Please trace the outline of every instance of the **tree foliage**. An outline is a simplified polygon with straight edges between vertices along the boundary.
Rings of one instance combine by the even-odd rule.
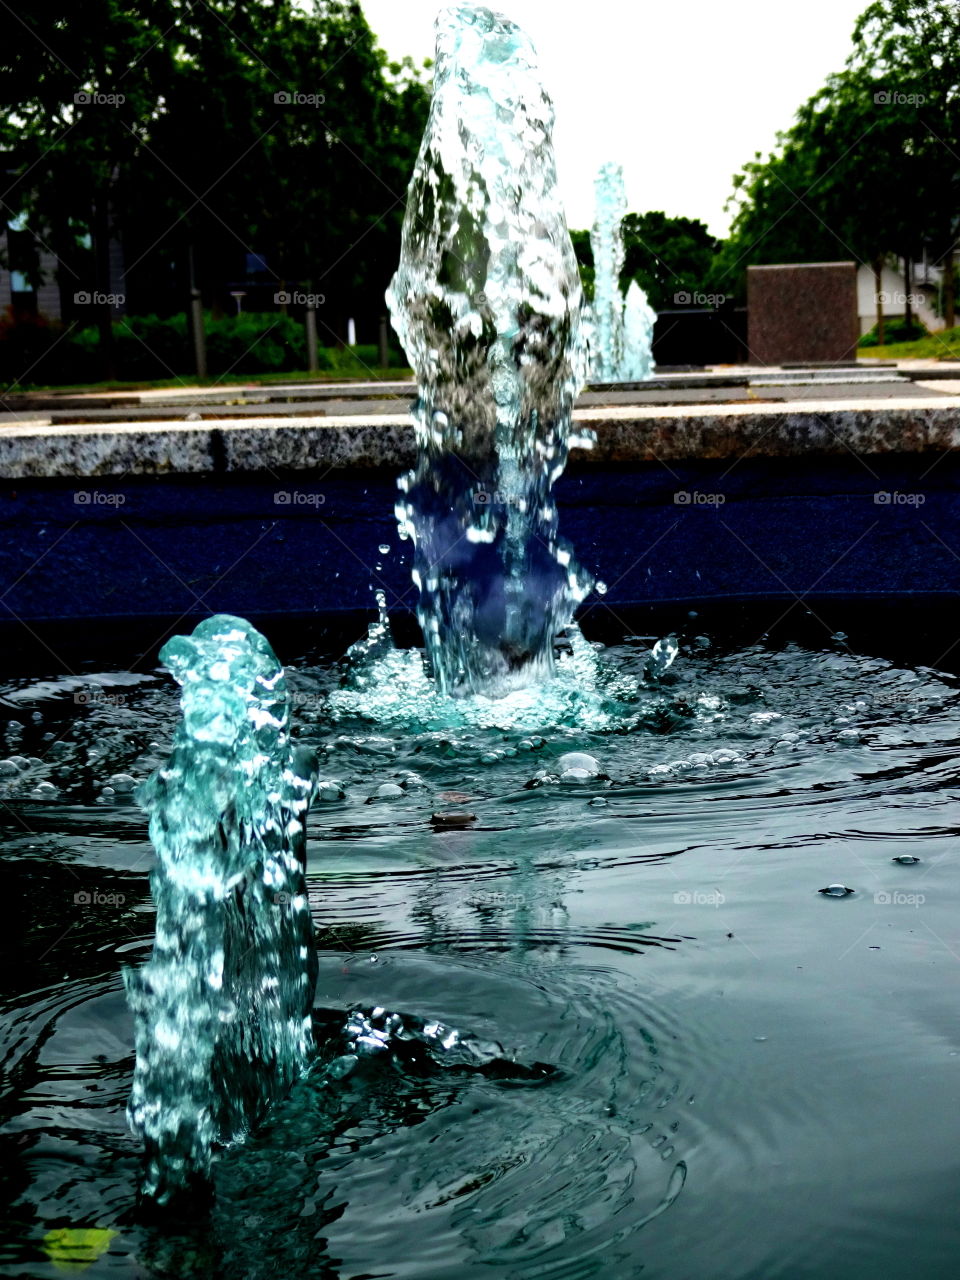
[[[655,311],[675,307],[678,294],[695,295],[705,291],[720,244],[701,221],[684,217],[672,217],[659,210],[640,214],[628,212],[621,224],[624,248],[624,262],[620,280],[621,290],[624,294],[631,281],[636,281],[644,291]],[[588,231],[572,231],[571,235],[587,295],[592,296],[593,274],[593,257]]]
[[[129,309],[161,313],[184,306],[192,274],[207,300],[216,304],[225,285],[245,278],[262,257],[264,281],[274,288],[300,285],[326,297],[318,315],[322,339],[343,328],[345,316],[383,311],[382,292],[395,265],[405,191],[430,100],[423,73],[408,63],[388,64],[355,0],[315,0],[309,9],[286,0],[34,0],[6,13],[0,49],[0,142],[9,172],[3,214],[23,217],[37,242],[57,252],[65,279],[80,288],[104,287],[110,239],[123,243]]]
[[[779,136],[776,150],[765,159],[758,154],[734,179],[732,234],[720,254],[714,280],[742,281],[743,269],[751,263],[798,262],[850,258],[877,266],[889,255],[915,258],[924,248],[947,268],[948,292],[960,222],[960,7],[955,0],[875,0],[860,17],[853,33],[853,48],[844,70],[830,77],[824,87],[799,109],[794,125]]]

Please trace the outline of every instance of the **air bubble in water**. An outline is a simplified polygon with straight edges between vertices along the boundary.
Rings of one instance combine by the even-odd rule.
[[[555,765],[561,774],[566,771],[579,770],[590,776],[598,776],[600,772],[599,762],[590,754],[578,752],[570,752],[560,756]]]

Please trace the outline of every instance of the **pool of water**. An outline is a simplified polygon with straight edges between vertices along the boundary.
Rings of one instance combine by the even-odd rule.
[[[133,1068],[133,1031],[119,974],[148,956],[154,927],[147,879],[154,860],[131,788],[163,761],[178,714],[176,686],[160,671],[103,671],[88,663],[69,676],[38,670],[0,684],[3,945],[0,1275],[175,1276],[486,1277],[661,1277],[665,1280],[941,1278],[954,1272],[960,1244],[956,1113],[960,1092],[960,886],[957,869],[959,693],[953,674],[850,652],[845,643],[731,645],[692,635],[658,685],[644,678],[649,636],[594,648],[572,635],[549,695],[454,704],[433,699],[411,651],[374,652],[348,674],[330,655],[307,653],[288,671],[300,737],[318,749],[325,786],[310,816],[308,878],[320,958],[316,1024],[321,1063],[339,1054],[347,1011],[380,1007],[456,1027],[494,1045],[491,1062],[413,1052],[375,1055],[340,1083],[319,1072],[301,1082],[252,1140],[220,1155],[213,1206],[190,1220],[147,1222],[135,1210],[139,1152],[123,1115]],[[559,757],[574,750],[596,757],[597,777],[566,776]],[[817,892],[834,883],[854,889],[841,898]]]

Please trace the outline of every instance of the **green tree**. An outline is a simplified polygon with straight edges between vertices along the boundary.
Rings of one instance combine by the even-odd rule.
[[[17,13],[7,9],[0,53],[0,145],[15,176],[3,193],[0,215],[24,219],[37,244],[55,248],[63,271],[79,290],[90,284],[101,293],[107,293],[111,214],[119,174],[135,169],[140,159],[140,134],[154,112],[169,74],[170,54],[162,35],[173,6],[165,0],[136,9],[120,0],[40,0]],[[97,312],[108,369],[111,345],[110,307],[103,303]],[[39,264],[36,257],[31,274],[38,284]]]
[[[911,207],[909,235],[914,249],[924,243],[944,269],[944,311],[947,328],[955,326],[955,256],[960,230],[960,4],[955,0],[876,0],[863,12],[854,29],[854,49],[848,65],[853,73],[874,78],[886,98],[881,104],[887,113],[896,112],[903,118],[900,179]]]
[[[683,217],[669,217],[660,210],[641,214],[629,214],[623,219],[624,261],[621,283],[624,288],[634,279],[643,288],[653,309],[660,311],[675,306],[677,293],[694,294],[704,292],[719,244],[703,222]]]
[[[732,232],[717,257],[712,282],[715,288],[732,288],[742,295],[744,268],[751,263],[799,262],[850,257],[871,265],[878,283],[884,260],[893,253],[910,260],[927,244],[945,267],[947,324],[953,324],[953,249],[957,239],[960,168],[960,132],[958,128],[958,84],[960,80],[960,9],[954,0],[877,0],[858,20],[848,65],[801,107],[791,128],[779,135],[776,150],[764,160],[759,154],[734,179]],[[877,288],[878,326],[883,326],[881,294]]]
[[[670,217],[660,210],[640,214],[628,212],[621,224],[624,247],[624,262],[620,282],[623,293],[634,279],[645,292],[652,307],[658,311],[674,306],[676,293],[683,292],[691,294],[705,292],[719,244],[701,221],[682,217]],[[594,262],[588,231],[575,230],[571,235],[587,297],[592,297]]]
[[[107,294],[109,247],[114,236],[125,246],[129,309],[143,313],[184,305],[192,279],[214,304],[227,282],[246,276],[248,254],[263,255],[276,290],[289,283],[308,285],[328,300],[318,317],[326,338],[344,331],[345,316],[383,311],[382,294],[396,261],[405,190],[430,102],[424,73],[408,63],[388,64],[357,3],[346,0],[316,0],[308,10],[290,0],[99,0],[38,0],[17,19],[5,19],[10,38],[0,49],[0,138],[15,178],[4,200],[6,216],[24,215],[38,242],[56,249],[63,277]],[[103,307],[99,317],[105,353],[110,351],[110,308]]]

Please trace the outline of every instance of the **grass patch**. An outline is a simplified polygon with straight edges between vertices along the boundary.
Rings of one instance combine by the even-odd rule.
[[[412,370],[402,367],[369,369],[358,367],[351,367],[346,369],[248,375],[238,375],[200,378],[194,375],[156,380],[127,381],[123,380],[68,384],[19,384],[11,394],[45,392],[53,392],[66,394],[108,392],[136,392],[150,390],[200,388],[246,388],[290,383],[317,384],[358,382],[401,381],[412,377]]]
[[[857,355],[859,360],[885,359],[937,358],[947,360],[960,360],[960,326],[947,331],[942,331],[917,340],[870,347],[859,347]]]

